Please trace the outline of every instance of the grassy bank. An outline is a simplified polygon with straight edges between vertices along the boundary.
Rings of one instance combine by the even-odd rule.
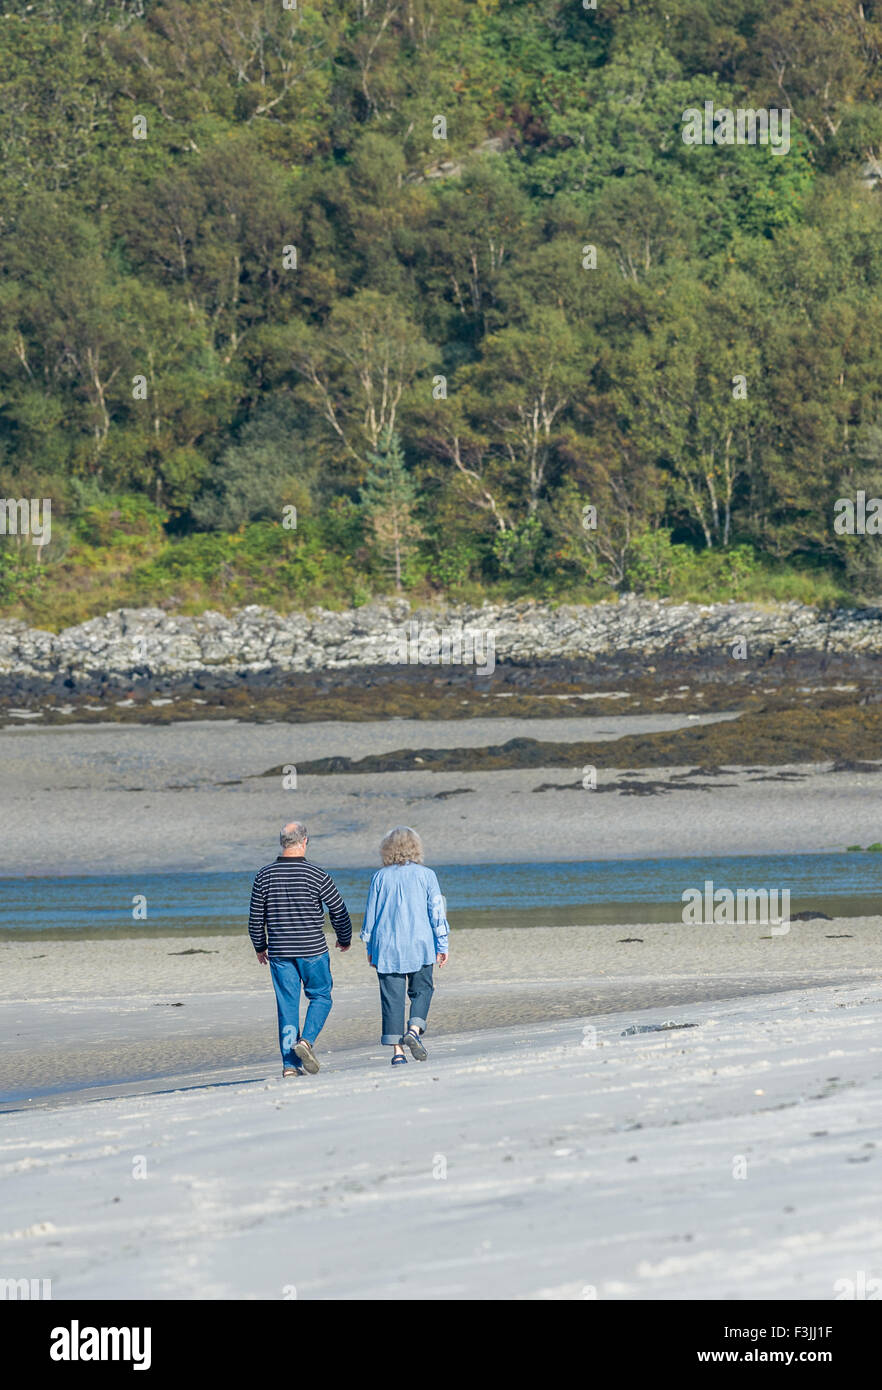
[[[21,538],[0,537],[0,615],[55,631],[121,607],[156,606],[188,614],[260,604],[285,612],[317,605],[332,609],[357,607],[395,591],[386,572],[371,565],[356,523],[341,510],[302,519],[295,531],[270,521],[255,522],[233,531],[170,535],[161,511],[133,494],[68,515],[53,516],[51,543],[41,551]],[[781,602],[791,600],[820,605],[848,603],[856,597],[833,572],[761,560],[746,546],[727,551],[697,551],[660,533],[650,549],[643,546],[618,589],[653,597],[699,602],[738,600]],[[494,580],[472,578],[467,567],[457,578],[439,555],[427,546],[410,563],[402,592],[414,603],[445,598],[460,602],[505,601],[526,597],[549,602],[596,602],[616,596],[616,588],[569,573],[565,566]]]

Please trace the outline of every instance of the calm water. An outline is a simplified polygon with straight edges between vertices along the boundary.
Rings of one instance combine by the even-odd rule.
[[[714,887],[791,889],[791,911],[813,908],[835,916],[882,913],[882,853],[834,853],[756,857],[752,856],[524,864],[436,866],[453,926],[514,925],[680,920],[683,891],[713,879]],[[248,873],[136,873],[110,876],[0,879],[0,936],[19,936],[24,932],[78,933],[91,935],[163,932],[176,929],[198,932],[242,929],[247,913],[252,875]],[[372,868],[331,870],[354,918],[361,915]],[[138,894],[147,898],[147,920],[133,920],[133,898]]]

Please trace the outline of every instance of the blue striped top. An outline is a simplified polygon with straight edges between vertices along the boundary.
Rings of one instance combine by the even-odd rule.
[[[255,878],[252,890],[249,923],[249,935],[257,953],[268,949],[270,959],[316,956],[328,952],[324,928],[324,912],[327,907],[339,943],[345,946],[351,943],[351,920],[340,893],[326,871],[302,857],[280,857],[259,870]]]

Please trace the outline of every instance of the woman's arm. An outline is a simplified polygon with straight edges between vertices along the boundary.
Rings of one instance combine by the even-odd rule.
[[[368,964],[373,965],[371,954],[371,941],[376,923],[378,894],[377,876],[373,875],[370,885],[364,915],[360,938],[366,944]]]
[[[446,902],[441,892],[437,877],[433,871],[429,870],[427,886],[427,911],[435,942],[436,954],[446,957],[448,953],[449,925],[446,914]]]

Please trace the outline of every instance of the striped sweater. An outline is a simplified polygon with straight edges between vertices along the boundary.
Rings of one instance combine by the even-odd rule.
[[[248,934],[257,953],[267,950],[270,958],[285,958],[317,956],[328,952],[324,929],[324,911],[327,907],[340,946],[348,946],[351,941],[351,921],[341,895],[326,871],[302,857],[280,857],[259,870],[252,888]]]

